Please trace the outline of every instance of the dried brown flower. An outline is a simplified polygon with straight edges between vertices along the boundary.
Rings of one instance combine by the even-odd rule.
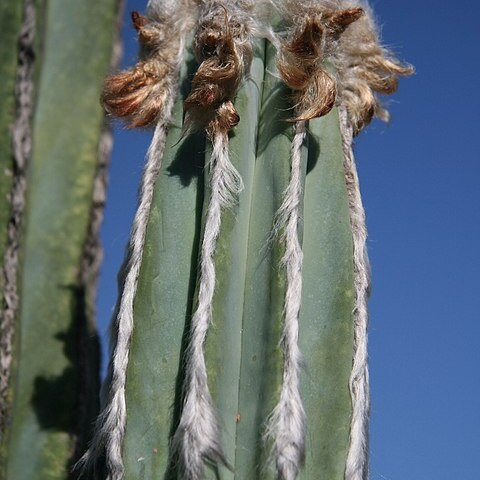
[[[252,58],[252,48],[248,38],[248,27],[243,23],[232,18],[223,6],[219,5],[214,11],[201,25],[195,39],[195,50],[197,58],[201,63],[192,81],[191,91],[184,103],[185,120],[184,127],[185,131],[205,128],[208,134],[212,135],[218,131],[227,132],[239,122],[239,117],[232,102]]]
[[[320,9],[316,12],[310,12],[301,17],[297,17],[293,19],[297,25],[290,37],[283,43],[279,57],[278,70],[285,83],[294,91],[294,98],[296,115],[291,121],[303,121],[322,116],[330,112],[335,103],[337,90],[335,78],[325,70],[324,60],[331,49],[331,45],[347,28],[351,24],[359,19],[363,14],[363,10],[359,8],[351,8],[339,11]]]
[[[138,33],[138,37],[142,48],[142,59],[132,68],[106,78],[102,95],[101,101],[105,109],[109,114],[127,120],[129,128],[140,127],[145,127],[155,122],[162,113],[167,99],[173,88],[172,82],[176,72],[176,59],[179,47],[178,35],[166,19],[162,22],[145,17],[136,12],[132,12],[132,22]]]
[[[381,44],[372,15],[369,12],[357,21],[341,35],[336,50],[333,54],[333,61],[338,75],[338,92],[341,103],[345,105],[355,134],[368,125],[375,115],[385,121],[389,119],[389,115],[382,105],[378,95],[388,95],[394,93],[398,86],[398,77],[412,74],[414,70],[410,65],[403,65],[385,48]]]

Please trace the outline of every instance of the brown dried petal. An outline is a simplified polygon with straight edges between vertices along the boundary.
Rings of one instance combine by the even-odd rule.
[[[330,31],[333,35],[338,35],[344,32],[347,28],[350,25],[361,18],[364,14],[364,10],[358,7],[349,9],[331,12],[327,17],[326,26]]]

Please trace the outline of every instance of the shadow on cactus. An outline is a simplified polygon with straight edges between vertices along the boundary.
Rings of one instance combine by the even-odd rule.
[[[191,183],[193,179],[202,179],[203,177],[204,160],[205,140],[205,136],[200,133],[195,133],[188,136],[179,144],[175,154],[175,158],[167,170],[169,175],[178,177],[183,186],[188,187]],[[192,153],[194,154],[192,158]]]

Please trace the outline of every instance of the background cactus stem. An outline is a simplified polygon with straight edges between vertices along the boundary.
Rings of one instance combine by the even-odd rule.
[[[10,211],[5,258],[5,281],[0,281],[5,300],[2,306],[2,327],[14,328],[5,348],[5,335],[2,331],[2,364],[6,350],[12,352],[9,376],[5,383],[9,400],[0,404],[9,409],[2,420],[0,475],[1,480],[59,478],[76,478],[70,467],[84,450],[90,436],[92,423],[98,412],[99,366],[99,342],[96,333],[94,301],[101,250],[98,238],[104,203],[107,165],[112,141],[109,132],[101,133],[106,121],[98,102],[102,80],[112,62],[112,47],[119,32],[120,0],[106,0],[100,3],[89,0],[81,3],[35,0],[20,2],[5,2],[0,9],[1,23],[14,19],[10,3],[23,6],[23,24],[15,33],[19,39],[16,67],[15,118],[11,127],[13,176],[10,192]]]
[[[0,329],[0,442],[5,434],[12,400],[9,396],[11,368],[13,359],[13,348],[15,333],[15,325],[19,302],[18,279],[19,273],[20,239],[22,232],[24,211],[26,202],[27,180],[26,173],[31,156],[32,144],[32,133],[31,122],[34,104],[34,84],[33,80],[35,55],[34,48],[36,29],[36,9],[34,0],[25,0],[23,7],[23,19],[18,42],[18,62],[15,91],[16,103],[16,117],[11,129],[13,161],[13,180],[9,197],[10,201],[10,217],[7,229],[7,245],[4,256],[2,274],[4,278],[3,283]]]

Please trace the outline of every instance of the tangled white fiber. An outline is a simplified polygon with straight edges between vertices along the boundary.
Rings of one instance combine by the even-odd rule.
[[[108,473],[107,480],[119,480],[123,478],[123,464],[121,452],[126,419],[125,386],[130,341],[133,329],[133,305],[142,257],[148,216],[153,195],[154,187],[159,170],[165,142],[165,126],[164,122],[159,122],[156,127],[153,140],[147,155],[147,161],[142,180],[140,191],[140,201],[133,223],[130,242],[123,272],[123,293],[120,298],[119,304],[116,308],[115,319],[112,326],[113,350],[105,386],[108,390],[104,396],[106,402],[96,422],[95,433],[90,448],[79,463],[86,471],[97,468],[96,463],[104,454]]]

